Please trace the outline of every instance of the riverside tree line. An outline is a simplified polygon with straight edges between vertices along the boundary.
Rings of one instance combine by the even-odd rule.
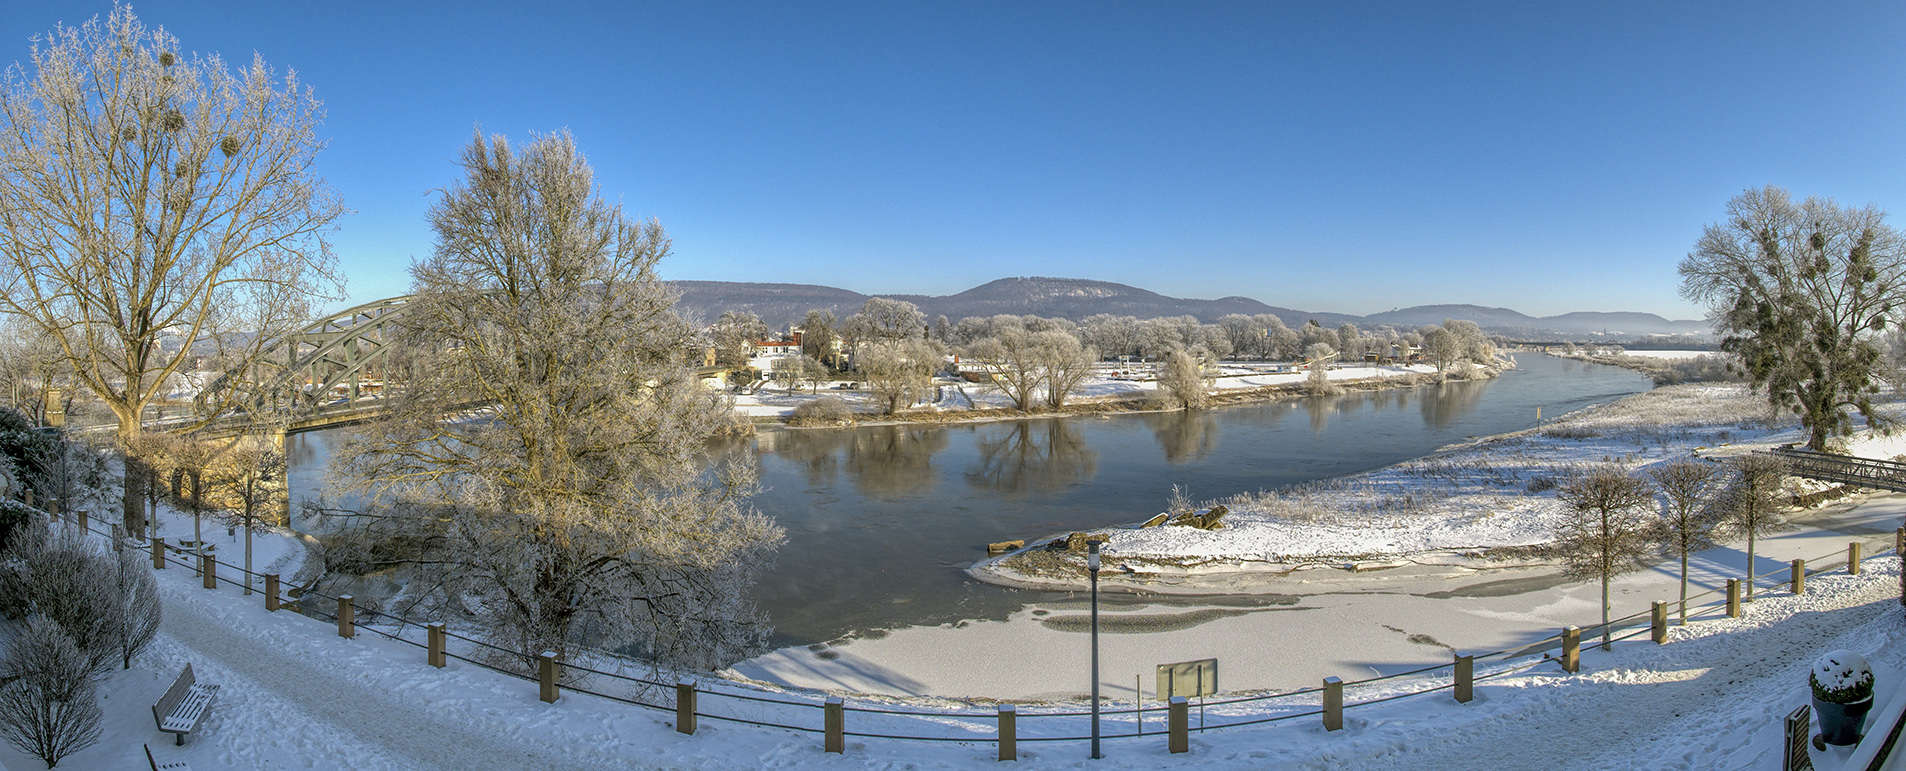
[[[956,324],[941,316],[932,322],[911,302],[875,297],[843,321],[827,310],[809,310],[800,326],[800,355],[777,358],[767,376],[790,387],[804,381],[814,384],[844,372],[864,380],[880,408],[889,414],[932,398],[932,378],[949,355],[992,377],[1018,410],[1060,409],[1101,360],[1141,359],[1156,361],[1163,398],[1187,408],[1204,407],[1219,359],[1305,360],[1322,364],[1335,360],[1360,361],[1368,355],[1391,361],[1420,356],[1451,377],[1475,377],[1478,367],[1497,365],[1497,344],[1472,321],[1454,320],[1402,332],[1386,325],[1367,332],[1350,323],[1330,330],[1311,320],[1294,331],[1273,314],[1230,314],[1209,325],[1189,316],[1143,319],[1101,313],[1081,320],[1009,314],[962,318]],[[750,344],[770,334],[768,327],[753,313],[729,310],[705,330],[720,363],[739,370],[746,362]],[[1313,367],[1313,391],[1328,391],[1323,366]],[[845,414],[845,407],[818,405],[828,418]],[[810,408],[795,416],[798,421],[818,411]]]

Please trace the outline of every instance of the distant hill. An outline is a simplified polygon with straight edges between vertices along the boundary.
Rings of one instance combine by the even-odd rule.
[[[1580,312],[1537,318],[1509,309],[1467,305],[1434,305],[1410,307],[1366,316],[1297,310],[1269,305],[1248,297],[1230,296],[1212,300],[1175,298],[1123,284],[1085,279],[1018,277],[995,280],[951,296],[888,294],[878,296],[915,303],[930,319],[941,314],[955,321],[964,317],[1009,314],[1081,319],[1101,313],[1146,318],[1189,315],[1209,324],[1228,314],[1274,314],[1293,328],[1313,319],[1330,328],[1349,322],[1364,328],[1387,324],[1405,330],[1454,318],[1473,321],[1489,332],[1517,337],[1579,336],[1705,335],[1710,329],[1704,321],[1670,321],[1654,314],[1626,312]],[[819,285],[704,281],[670,282],[681,294],[681,309],[707,323],[727,310],[750,310],[776,329],[798,323],[808,309],[825,308],[842,318],[858,310],[870,295]]]

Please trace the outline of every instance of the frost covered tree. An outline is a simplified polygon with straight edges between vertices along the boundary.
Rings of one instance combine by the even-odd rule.
[[[1455,333],[1442,326],[1429,326],[1421,329],[1423,354],[1435,363],[1439,373],[1446,369],[1450,364],[1460,359],[1463,354],[1462,342]]]
[[[1074,390],[1095,371],[1098,355],[1096,351],[1083,345],[1072,332],[1058,330],[1035,333],[1035,345],[1043,366],[1043,381],[1046,406],[1053,409],[1061,408]]]
[[[548,650],[566,658],[577,643],[615,649],[633,646],[663,666],[707,670],[757,652],[767,637],[766,621],[749,596],[753,579],[784,538],[781,530],[747,504],[753,469],[737,464],[701,465],[709,438],[731,426],[731,407],[692,376],[693,331],[673,310],[675,297],[653,272],[670,247],[659,223],[633,221],[598,195],[590,168],[567,133],[537,137],[519,152],[501,137],[476,136],[459,159],[464,176],[435,200],[428,215],[437,240],[431,257],[412,265],[414,296],[392,353],[406,389],[390,397],[390,414],[343,445],[338,474],[368,500],[362,511],[341,513],[353,543],[370,545],[342,556],[367,569],[402,566],[416,575],[412,588],[444,613],[462,613],[479,621],[495,643],[527,658]]]
[[[8,67],[0,95],[0,311],[28,320],[57,342],[74,379],[115,414],[119,439],[128,446],[141,432],[141,412],[211,343],[245,359],[303,320],[311,300],[340,297],[343,285],[325,235],[345,210],[313,168],[322,106],[293,75],[278,75],[258,58],[235,70],[216,55],[185,54],[174,36],[143,25],[126,5],[117,5],[106,18],[54,29],[34,45],[30,65]],[[143,528],[143,479],[134,463],[122,498],[124,526],[131,533]]]
[[[1212,382],[1206,371],[1206,358],[1203,351],[1191,351],[1181,348],[1176,348],[1167,353],[1159,369],[1158,382],[1160,394],[1185,409],[1199,409],[1209,405]]]
[[[733,368],[743,368],[748,362],[750,350],[755,342],[763,340],[769,333],[767,325],[752,312],[731,310],[723,313],[708,330],[717,352],[717,364]]]
[[[1751,600],[1753,596],[1757,537],[1775,530],[1781,525],[1779,494],[1788,470],[1786,462],[1775,456],[1757,453],[1736,456],[1727,461],[1729,479],[1722,500],[1729,530],[1747,537],[1745,597]]]
[[[1036,336],[1018,327],[1004,327],[991,336],[974,341],[963,349],[964,360],[979,370],[992,376],[993,381],[1014,403],[1015,409],[1026,410],[1033,406],[1042,378],[1042,369],[1036,349]]]
[[[1341,388],[1330,382],[1328,372],[1330,363],[1336,359],[1337,354],[1328,343],[1319,342],[1311,344],[1305,352],[1305,358],[1310,362],[1306,381],[1306,390],[1313,395],[1328,395],[1341,392]]]
[[[926,330],[925,315],[913,303],[879,297],[870,297],[860,310],[842,322],[843,329],[856,345],[876,340],[891,339],[924,338]]]
[[[1743,192],[1728,202],[1726,221],[1708,225],[1691,253],[1679,264],[1682,296],[1708,306],[1724,351],[1737,355],[1754,389],[1764,390],[1772,407],[1796,414],[1808,432],[1807,449],[1826,452],[1830,438],[1850,435],[1854,425],[1849,411],[1858,411],[1872,427],[1890,427],[1895,421],[1875,410],[1869,395],[1877,390],[1882,354],[1874,341],[1906,306],[1906,238],[1885,222],[1885,213],[1874,206],[1854,209],[1817,197],[1796,203],[1785,190],[1771,186]]]
[[[1651,486],[1647,480],[1632,476],[1618,467],[1604,466],[1587,472],[1557,490],[1557,497],[1566,505],[1567,515],[1558,529],[1555,545],[1567,573],[1574,576],[1598,578],[1601,585],[1602,643],[1604,651],[1610,648],[1609,611],[1609,583],[1614,576],[1639,569],[1652,549],[1650,522],[1646,512],[1653,501]]]
[[[929,398],[933,374],[939,367],[943,354],[936,344],[921,338],[877,340],[865,345],[856,360],[857,370],[866,381],[875,401],[884,403],[885,412],[891,414]]]
[[[88,653],[75,644],[55,620],[36,614],[8,642],[4,656],[0,658],[0,736],[17,748],[45,762],[50,770],[62,759],[95,743],[100,736],[102,717]]]
[[[1014,402],[1017,409],[1030,409],[1041,399],[1046,407],[1056,409],[1063,407],[1073,390],[1093,372],[1097,357],[1096,351],[1083,345],[1072,332],[1054,327],[1035,332],[1026,330],[1022,320],[991,325],[993,334],[975,341],[964,348],[965,359],[981,371],[993,375],[995,381]]]
[[[4,609],[11,616],[41,615],[53,620],[85,655],[91,675],[102,675],[121,662],[123,633],[127,630],[129,605],[118,592],[119,576],[115,559],[72,531],[38,526],[12,540],[5,555],[0,557],[0,595],[4,595]]]
[[[1715,546],[1714,531],[1720,523],[1720,510],[1711,503],[1718,473],[1714,464],[1692,459],[1685,459],[1650,467],[1649,475],[1663,499],[1663,516],[1659,525],[1661,541],[1680,559],[1679,610],[1681,623],[1686,624],[1689,556],[1693,553]]]

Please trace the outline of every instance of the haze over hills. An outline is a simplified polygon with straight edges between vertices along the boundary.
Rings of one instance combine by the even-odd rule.
[[[1212,300],[1175,298],[1123,284],[1085,279],[1017,277],[996,280],[950,296],[883,294],[878,296],[915,303],[930,319],[941,314],[954,321],[964,317],[1011,314],[1080,319],[1100,313],[1144,318],[1189,315],[1209,324],[1228,314],[1274,314],[1293,328],[1313,319],[1330,328],[1349,322],[1364,327],[1387,324],[1399,328],[1412,328],[1453,318],[1471,320],[1492,333],[1524,338],[1550,335],[1627,337],[1662,334],[1702,336],[1710,333],[1710,326],[1702,320],[1669,320],[1654,314],[1627,312],[1578,312],[1537,318],[1510,309],[1465,305],[1423,305],[1364,316],[1298,310],[1270,305],[1250,298],[1234,296]],[[854,312],[872,295],[819,285],[712,281],[670,281],[682,295],[680,309],[707,323],[729,309],[754,312],[773,328],[798,323],[808,309],[825,308],[842,318]]]

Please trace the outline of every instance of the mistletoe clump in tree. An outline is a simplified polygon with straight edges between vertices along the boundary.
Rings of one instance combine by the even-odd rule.
[[[1725,351],[1736,355],[1755,389],[1764,389],[1772,406],[1795,413],[1808,432],[1807,449],[1824,452],[1832,438],[1851,434],[1853,410],[1874,427],[1889,427],[1894,422],[1875,411],[1869,396],[1878,390],[1882,356],[1875,339],[1890,326],[1906,292],[1906,238],[1885,223],[1885,213],[1876,207],[1848,208],[1818,197],[1796,203],[1784,189],[1771,187],[1743,192],[1728,203],[1726,221],[1708,225],[1695,248],[1679,266],[1682,296],[1708,306]]]

